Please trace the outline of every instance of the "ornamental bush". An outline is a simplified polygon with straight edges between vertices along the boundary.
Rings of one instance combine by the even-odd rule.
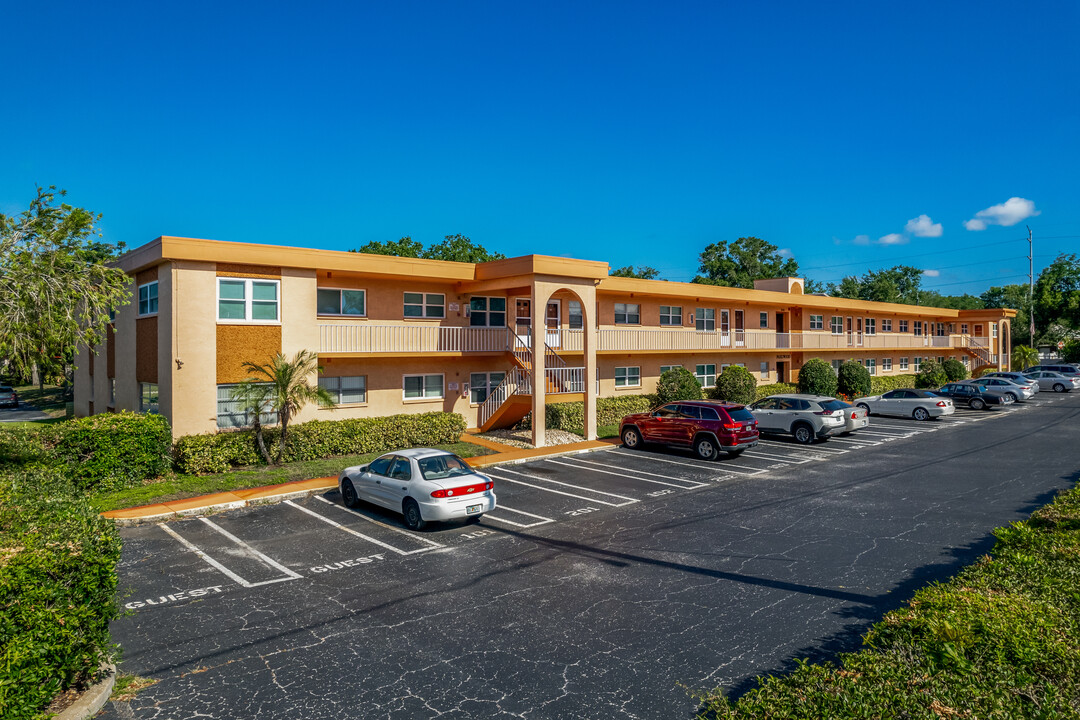
[[[811,358],[805,362],[799,372],[798,383],[798,391],[802,393],[829,396],[834,396],[837,391],[838,382],[836,374],[829,363],[819,358]]]
[[[1064,362],[1069,363],[1080,363],[1080,339],[1071,339],[1065,343],[1060,353]]]
[[[717,378],[715,387],[708,389],[709,398],[729,402],[745,404],[751,403],[756,399],[757,382],[750,372],[743,367],[736,365],[728,365]]]
[[[920,371],[916,374],[915,381],[917,388],[937,388],[943,385],[949,381],[948,376],[942,365],[935,360],[927,359],[922,362],[920,367]]]
[[[683,367],[677,367],[664,372],[657,382],[656,393],[658,404],[681,400],[702,400],[703,394],[701,386],[693,374]]]
[[[871,377],[868,370],[860,363],[853,360],[848,360],[841,365],[838,372],[838,391],[841,395],[851,398],[861,397],[871,394]]]
[[[19,470],[0,476],[0,716],[8,720],[37,717],[58,693],[93,680],[102,662],[110,658],[109,622],[118,616],[116,567],[121,555],[121,542],[114,524],[95,512],[64,471],[53,469]]]
[[[648,411],[660,404],[655,394],[641,394],[639,395],[625,395],[597,399],[597,426],[616,425],[627,415]],[[581,434],[584,427],[584,402],[578,402],[545,404],[545,429],[556,429]],[[532,427],[530,413],[516,427],[520,429],[528,429]]]
[[[911,388],[915,387],[915,374],[901,374],[903,375],[875,376],[871,376],[871,389],[869,394],[874,395],[879,395],[892,390],[898,389]]]
[[[798,392],[797,386],[789,383],[772,383],[774,384],[761,385],[756,388],[756,395],[755,399],[761,399],[778,394],[790,394]]]
[[[967,378],[969,374],[967,368],[958,360],[954,358],[949,358],[942,364],[942,368],[949,382],[954,382],[963,380]]]

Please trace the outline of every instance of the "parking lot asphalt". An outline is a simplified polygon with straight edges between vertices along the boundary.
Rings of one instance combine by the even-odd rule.
[[[399,516],[371,507],[346,510],[335,492],[274,505],[122,530],[124,551],[120,572],[128,615],[113,624],[113,638],[123,646],[122,670],[158,680],[130,703],[111,703],[103,715],[110,718],[479,718],[692,717],[698,707],[693,692],[721,686],[740,693],[761,673],[783,672],[795,658],[820,658],[858,647],[867,626],[930,580],[943,579],[991,548],[991,529],[1025,517],[1076,480],[1080,459],[1080,394],[1042,394],[1027,404],[926,422],[873,416],[869,430],[806,447],[771,438],[739,458],[706,463],[680,451],[607,449],[587,454],[491,468],[500,506],[476,524],[440,525],[416,534],[405,529]]]

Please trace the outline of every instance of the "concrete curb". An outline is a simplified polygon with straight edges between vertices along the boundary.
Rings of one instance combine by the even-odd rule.
[[[115,517],[111,518],[118,527],[131,527],[146,523],[155,523],[178,519],[184,517],[195,517],[228,510],[259,505],[280,503],[286,500],[302,498],[321,493],[336,487],[336,483],[331,486],[288,492],[225,503],[215,504],[157,514],[126,518]]]
[[[69,707],[55,716],[54,720],[86,720],[93,717],[103,707],[110,697],[116,680],[116,665],[109,664],[103,668],[108,674],[103,680],[94,685],[85,692]]]

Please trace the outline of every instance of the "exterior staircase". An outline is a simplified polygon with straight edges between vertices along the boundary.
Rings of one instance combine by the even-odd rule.
[[[478,416],[479,429],[483,432],[493,429],[509,427],[520,421],[531,411],[534,376],[530,336],[523,337],[515,333],[512,340],[511,353],[513,366],[507,373],[502,383],[493,390],[479,409]],[[584,399],[585,383],[583,367],[569,367],[553,348],[545,343],[544,359],[545,363],[544,380],[545,402],[552,403],[580,401]]]
[[[975,337],[968,335],[963,335],[960,348],[976,361],[972,371],[972,377],[977,377],[979,372],[985,369],[999,367],[998,355],[994,354],[991,345],[991,339],[984,337]]]

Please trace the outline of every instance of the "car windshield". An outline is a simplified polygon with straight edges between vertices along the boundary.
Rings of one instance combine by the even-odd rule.
[[[935,397],[934,394],[926,390],[910,390],[911,395],[908,397],[919,397],[924,398],[931,397]]]
[[[819,403],[823,410],[828,411],[843,410],[852,406],[839,400],[830,400]]]
[[[735,421],[740,422],[752,422],[755,418],[747,408],[740,408],[738,409],[728,409],[727,412],[730,417]]]
[[[435,480],[464,475],[473,473],[472,469],[461,459],[456,455],[441,455],[420,459],[418,463],[421,472],[425,480]]]

